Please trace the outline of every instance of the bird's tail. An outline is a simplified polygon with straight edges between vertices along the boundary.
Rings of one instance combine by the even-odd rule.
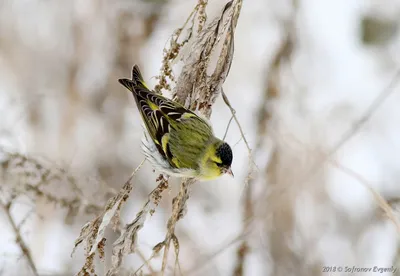
[[[134,65],[132,69],[132,81],[133,81],[139,85],[140,84],[144,84],[144,80],[138,65]]]
[[[135,92],[135,88],[140,86],[146,89],[146,90],[150,90],[146,84],[144,80],[138,65],[134,65],[132,69],[132,78],[131,80],[127,79],[120,79],[118,80],[122,85],[128,89],[133,92]]]
[[[118,81],[125,87],[132,92],[135,92],[136,83],[134,81],[127,79],[119,79]]]

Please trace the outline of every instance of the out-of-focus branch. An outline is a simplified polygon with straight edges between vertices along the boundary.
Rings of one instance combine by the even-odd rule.
[[[394,223],[399,234],[400,234],[400,224],[399,220],[394,213],[393,209],[392,208],[386,200],[376,191],[372,188],[371,189],[371,185],[368,180],[363,177],[363,176],[344,166],[335,161],[330,159],[329,162],[337,168],[341,170],[345,173],[354,178],[362,184],[371,192],[374,197],[375,200],[379,206],[384,212],[389,219]]]
[[[290,18],[280,19],[281,27],[283,31],[283,38],[273,57],[271,63],[267,66],[265,89],[261,96],[260,102],[257,114],[256,139],[254,150],[256,154],[260,153],[264,154],[268,149],[267,144],[269,140],[267,136],[271,127],[273,101],[281,96],[281,73],[282,69],[291,59],[295,43],[296,31],[295,24],[295,20],[297,13],[297,1],[292,0],[292,10]],[[269,192],[266,183],[277,183],[277,167],[280,157],[277,147],[271,149],[270,157],[267,164],[263,170],[256,172],[254,178],[250,180],[249,186],[255,185],[255,179],[261,179],[263,194],[268,196]],[[270,221],[265,215],[265,202],[268,201],[269,209],[275,210],[272,205],[277,201],[270,201],[268,197],[253,200],[262,207],[257,209],[253,212],[257,212],[257,216],[262,216],[262,221]],[[238,255],[240,258],[243,249],[239,247]],[[236,275],[244,275],[241,273],[236,273]],[[276,217],[282,217],[279,213]],[[274,251],[273,247],[271,247],[270,251]]]
[[[349,140],[360,130],[379,108],[384,102],[388,97],[397,91],[395,88],[400,82],[400,68],[395,73],[390,82],[383,90],[371,103],[361,116],[357,120],[352,123],[352,126],[339,140],[326,155],[323,156],[321,162],[319,162],[305,175],[304,179],[299,181],[305,182],[315,174],[321,167],[320,165],[328,160]]]
[[[274,190],[266,200],[272,199],[268,204],[269,209],[272,217],[270,221],[264,220],[274,229],[269,232],[270,250],[276,268],[274,274],[287,274],[286,267],[288,271],[293,264],[290,264],[290,258],[295,264],[299,261],[291,250],[282,242],[287,235],[279,233],[278,229],[282,231],[290,231],[293,227],[293,206],[290,199],[295,197],[295,191],[291,190],[286,186],[282,185],[282,170],[285,170],[285,161],[288,157],[280,154],[279,149],[274,151],[267,167],[266,173],[270,184],[279,184],[272,188],[268,191]],[[312,177],[318,177],[317,174],[323,173],[324,163],[332,163],[331,158],[339,149],[361,129],[374,113],[390,95],[394,93],[395,87],[398,83],[400,78],[400,70],[395,74],[390,83],[371,103],[369,107],[363,113],[352,125],[349,129],[332,148],[327,154],[317,156],[317,160],[313,162],[299,178],[295,180],[296,185],[301,185],[310,181]],[[280,71],[282,62],[289,60],[294,43],[293,28],[292,33],[288,32],[287,39],[283,46],[276,56],[269,73],[267,86],[265,97],[274,98],[280,93],[279,89],[281,72]],[[399,224],[387,202],[377,192],[373,190],[366,180],[354,173],[338,164],[334,163],[337,167],[358,180],[368,188],[381,208],[399,230]],[[267,131],[268,121],[271,116],[264,101],[264,109],[260,110],[260,125],[259,131]],[[281,197],[286,200],[284,201],[272,197],[286,192],[287,196]],[[300,266],[298,274],[302,274]],[[287,259],[287,253],[292,255]],[[279,270],[280,265],[285,269]],[[279,273],[276,271],[283,271]]]
[[[258,112],[258,121],[256,129],[256,135],[255,152],[264,152],[263,145],[267,131],[268,120],[269,120],[271,116],[268,103],[279,95],[279,76],[282,63],[290,59],[292,49],[294,33],[293,22],[289,21],[284,23],[287,33],[272,62],[267,79],[267,90],[263,93]],[[243,216],[244,220],[243,225],[243,235],[247,235],[251,229],[251,224],[255,215],[253,196],[253,190],[255,175],[256,174],[251,150],[247,142],[242,130],[239,126],[240,131],[249,153],[249,157],[252,163],[249,168],[245,183],[245,194],[243,208]],[[245,237],[237,249],[237,256],[236,265],[233,272],[233,275],[238,276],[244,275],[244,268],[246,257],[250,251],[250,245]],[[237,123],[239,125],[238,121],[235,117],[228,101],[224,97],[225,102],[230,108]]]
[[[3,159],[0,164],[0,174],[4,177],[3,190],[3,196],[11,196],[15,198],[22,196],[27,196],[34,201],[41,198],[47,202],[55,204],[60,207],[68,209],[68,213],[66,217],[67,222],[71,221],[79,211],[89,214],[97,213],[102,209],[101,205],[86,198],[76,185],[77,179],[64,170],[55,168],[47,168],[45,164],[39,160],[16,153],[9,153],[0,149],[3,155]],[[73,197],[63,197],[48,191],[57,185],[63,185],[77,194]]]
[[[8,202],[9,203],[4,203],[0,201],[0,204],[6,215],[7,219],[9,222],[15,235],[17,245],[18,245],[25,259],[27,260],[28,264],[32,271],[34,275],[39,275],[31,254],[30,250],[23,239],[21,234],[20,231],[20,227],[18,227],[16,223],[11,214],[10,210],[12,205],[12,201]]]
[[[192,267],[186,271],[185,272],[185,276],[186,274],[190,275],[194,274],[205,267],[205,266],[210,264],[212,260],[213,259],[230,247],[246,238],[246,236],[241,233],[241,234],[232,239],[216,250],[216,251],[209,255],[204,258],[204,260],[198,262]]]
[[[79,210],[83,210],[85,214],[96,214],[102,210],[102,206],[96,202],[87,199],[77,185],[78,180],[63,169],[53,168],[47,168],[45,164],[39,160],[31,157],[28,157],[18,153],[9,153],[0,149],[4,157],[0,164],[1,172],[8,180],[4,181],[3,188],[15,197],[24,195],[29,196],[35,199],[42,198],[49,203],[53,203],[61,207],[69,210],[66,220],[70,220]],[[64,197],[50,193],[44,188],[51,188],[52,185],[67,185],[77,195],[72,198]],[[11,181],[16,178],[19,181]]]

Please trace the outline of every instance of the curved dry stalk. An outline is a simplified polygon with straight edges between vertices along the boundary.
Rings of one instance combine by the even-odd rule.
[[[14,219],[11,214],[10,209],[11,209],[12,201],[8,203],[4,204],[4,203],[0,201],[0,204],[6,215],[7,219],[9,222],[15,235],[16,244],[18,245],[20,249],[22,254],[26,260],[34,275],[37,276],[39,275],[37,271],[37,269],[32,257],[31,252],[29,248],[22,237],[20,230],[20,226],[17,226],[17,225]]]
[[[394,215],[394,211],[387,201],[375,190],[372,188],[368,180],[366,180],[363,176],[348,168],[342,165],[335,161],[330,159],[329,162],[337,168],[341,170],[345,173],[354,178],[358,181],[371,192],[374,197],[375,200],[379,206],[384,212],[387,216],[394,224],[396,227],[398,233],[400,234],[400,224],[399,220],[395,214]]]
[[[154,91],[161,94],[161,89],[172,90],[167,80],[168,77],[171,81],[175,81],[172,69],[171,68],[171,64],[178,56],[181,49],[191,38],[193,33],[193,29],[195,25],[196,15],[199,14],[199,29],[200,29],[203,16],[202,16],[208,2],[200,0],[198,4],[194,8],[186,20],[182,27],[178,28],[171,37],[169,49],[164,48],[164,53],[160,75],[156,77],[159,81],[157,85],[155,86]],[[188,29],[188,33],[186,38],[182,42],[178,42],[183,30],[186,28],[191,19],[191,25]]]
[[[9,211],[11,205],[17,203],[17,199],[22,196],[27,196],[33,201],[42,198],[47,202],[56,204],[58,206],[68,209],[66,220],[67,223],[77,214],[79,210],[83,210],[87,214],[97,213],[104,208],[96,202],[91,202],[77,186],[78,178],[70,174],[65,170],[52,167],[48,168],[43,160],[28,157],[18,153],[10,153],[0,148],[2,155],[2,159],[0,163],[0,174],[4,180],[1,197],[8,198],[4,201],[8,204],[2,204],[5,211],[13,228],[19,231],[29,216],[30,212],[26,215],[18,225],[14,225],[15,223]],[[75,197],[70,198],[46,191],[56,185],[63,185],[70,188],[75,193]],[[35,267],[28,248],[23,241],[21,234],[17,234],[17,242],[27,259],[34,273],[37,274]],[[101,256],[102,240],[99,240],[94,248],[99,249]]]
[[[360,130],[371,117],[374,113],[384,102],[389,96],[396,92],[395,87],[400,81],[400,69],[398,69],[392,78],[390,82],[383,90],[371,103],[366,110],[365,110],[360,118],[353,122],[352,126],[349,131],[346,132],[332,148],[322,159],[321,162],[316,164],[305,176],[301,181],[304,182],[314,175],[321,167],[320,165],[328,160],[350,139]]]
[[[243,213],[244,221],[243,229],[243,233],[249,232],[251,225],[251,219],[254,215],[254,210],[252,196],[252,184],[251,180],[253,176],[254,170],[257,167],[254,160],[252,156],[252,151],[243,131],[242,127],[236,115],[236,111],[231,105],[229,100],[227,96],[222,89],[222,96],[225,103],[228,107],[232,113],[232,117],[235,121],[239,129],[242,138],[247,148],[250,165],[249,170],[244,182],[245,193]],[[237,251],[237,259],[236,266],[234,270],[234,275],[243,275],[244,265],[245,260],[247,253],[251,250],[246,240],[244,239],[239,247]]]
[[[206,257],[205,259],[197,263],[193,266],[185,271],[186,274],[192,275],[197,272],[203,268],[208,264],[210,264],[211,261],[222,253],[228,248],[232,246],[247,237],[246,236],[245,234],[244,236],[242,232],[241,234],[237,236],[222,246],[214,252]]]
[[[97,214],[102,210],[102,206],[93,200],[89,200],[80,189],[77,185],[78,179],[70,174],[66,170],[57,168],[48,168],[49,164],[43,160],[25,156],[18,153],[10,153],[0,148],[0,153],[4,154],[0,165],[0,174],[7,178],[3,187],[11,194],[16,197],[22,196],[29,196],[33,199],[43,198],[46,202],[53,203],[61,207],[69,210],[65,220],[71,220],[78,211],[82,210],[87,214]],[[46,189],[57,185],[62,185],[69,186],[76,196],[72,198],[60,196],[46,191]],[[16,184],[12,181],[7,180],[18,180]],[[12,186],[7,184],[12,182]]]
[[[177,221],[183,217],[185,212],[186,204],[187,199],[188,200],[189,196],[190,186],[195,183],[195,179],[187,179],[181,183],[181,187],[179,192],[177,196],[173,199],[173,203],[172,214],[168,221],[167,226],[167,232],[166,236],[164,240],[161,244],[162,244],[164,248],[164,252],[162,264],[162,272],[164,275],[167,264],[169,251],[171,240],[175,240],[174,246],[177,251],[175,252],[179,252],[179,244],[175,235],[175,229]]]
[[[142,259],[143,263],[133,274],[133,275],[137,275],[138,272],[145,266],[147,267],[150,272],[151,275],[156,275],[156,273],[155,269],[151,266],[150,261],[154,258],[154,254],[152,254],[147,260],[144,254],[139,250],[137,248],[137,252],[141,259]]]
[[[119,221],[119,216],[122,206],[128,198],[130,193],[133,188],[133,184],[131,182],[136,173],[140,170],[145,161],[145,158],[133,172],[130,177],[118,193],[108,201],[102,213],[82,227],[79,237],[76,239],[73,251],[72,250],[71,257],[77,247],[83,242],[85,242],[85,252],[86,258],[85,263],[81,270],[78,273],[78,275],[85,275],[94,270],[94,265],[93,263],[95,254],[98,249],[100,258],[104,258],[103,250],[105,241],[104,235],[107,227],[113,221],[115,228]]]
[[[136,251],[136,246],[138,238],[138,233],[143,227],[148,214],[152,214],[153,208],[157,206],[161,197],[160,193],[165,189],[165,179],[160,179],[161,183],[151,192],[150,192],[146,201],[143,206],[140,210],[136,215],[135,219],[130,223],[125,226],[118,239],[113,243],[112,258],[112,266],[107,273],[107,275],[113,275],[117,273],[122,263],[123,257]],[[154,258],[154,253],[153,255],[150,259]],[[141,267],[143,267],[144,263]]]
[[[243,130],[236,115],[236,111],[231,105],[229,100],[227,96],[222,89],[221,91],[223,99],[225,103],[228,107],[230,110],[232,114],[232,117],[235,121],[238,127],[244,142],[248,151],[249,156],[251,156],[251,153],[252,151],[246,138]]]
[[[228,122],[224,135],[222,139],[224,142],[225,140],[227,135],[231,124],[234,118],[233,116],[233,114]]]

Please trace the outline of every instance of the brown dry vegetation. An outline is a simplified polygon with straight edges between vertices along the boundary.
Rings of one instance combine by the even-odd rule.
[[[177,231],[178,222],[191,214],[188,205],[192,196],[191,192],[196,182],[192,179],[183,179],[176,190],[167,175],[160,175],[153,180],[140,178],[137,173],[145,167],[145,160],[139,163],[129,177],[127,173],[130,169],[109,152],[119,151],[115,143],[98,155],[99,164],[93,164],[100,177],[82,177],[86,172],[70,169],[68,164],[57,164],[54,160],[2,150],[0,157],[0,202],[5,218],[15,236],[15,242],[33,275],[42,275],[22,230],[27,219],[34,214],[39,217],[50,209],[64,210],[65,225],[81,225],[74,246],[73,258],[84,257],[84,262],[76,272],[76,265],[67,270],[78,275],[195,275],[217,274],[213,261],[222,252],[235,245],[234,265],[230,275],[245,276],[250,257],[262,239],[262,257],[271,275],[322,275],[321,268],[324,264],[320,258],[308,259],[312,240],[298,251],[294,250],[291,236],[296,228],[296,201],[301,193],[308,192],[315,202],[322,205],[330,200],[324,185],[329,168],[334,167],[355,179],[369,190],[376,201],[376,214],[366,219],[380,222],[391,221],[400,233],[400,224],[395,213],[398,200],[392,198],[389,202],[373,188],[369,180],[335,161],[335,153],[365,125],[388,97],[396,91],[395,86],[400,78],[400,73],[396,72],[391,82],[371,103],[332,148],[320,147],[310,148],[295,137],[289,138],[297,149],[289,148],[280,131],[284,130],[275,113],[274,105],[285,91],[284,81],[290,80],[297,85],[295,77],[289,73],[291,60],[295,53],[297,41],[296,25],[297,1],[291,3],[292,15],[278,23],[285,32],[266,68],[265,88],[258,103],[255,140],[250,143],[233,106],[223,88],[224,82],[228,78],[234,54],[235,31],[240,22],[242,0],[228,1],[214,19],[207,16],[207,6],[214,4],[204,0],[199,0],[180,27],[173,32],[163,53],[155,90],[159,93],[171,93],[175,100],[210,119],[216,100],[221,98],[231,117],[224,136],[233,121],[236,125],[246,148],[248,163],[240,209],[236,215],[241,217],[240,234],[210,254],[193,253],[191,264],[181,263],[182,245],[192,242],[184,230]],[[114,16],[118,19],[102,22],[104,28],[116,29],[114,40],[119,42],[108,77],[89,97],[83,97],[79,77],[86,57],[94,49],[86,48],[85,39],[89,39],[91,28],[82,28],[78,21],[72,29],[72,46],[74,54],[66,67],[67,83],[59,147],[60,155],[72,155],[69,142],[79,121],[79,110],[90,105],[99,115],[110,99],[106,91],[119,89],[116,78],[127,75],[132,65],[130,60],[140,60],[140,49],[151,34],[160,14],[165,1],[153,1],[156,8],[142,17],[128,8]],[[150,218],[162,209],[168,208],[164,238],[151,245],[151,254],[144,253],[138,241],[144,227]],[[116,141],[122,139],[123,113],[111,112],[111,117],[104,118]],[[93,26],[107,16],[109,6],[93,1],[95,9],[86,18]],[[366,224],[354,225],[346,216],[337,219],[349,228],[353,239],[359,239]],[[16,219],[12,209],[22,200],[34,206],[25,217]],[[145,199],[138,211],[127,216],[122,214],[137,193]],[[40,125],[40,109],[33,105],[28,110],[30,122]],[[140,265],[133,270],[123,266],[133,256],[140,258]],[[144,26],[142,31],[134,32],[125,26],[135,23],[135,19]],[[121,108],[126,104],[124,98],[113,95],[111,100]],[[154,189],[147,190],[137,183],[145,181],[153,183]],[[181,60],[184,66],[176,77],[174,67]],[[328,206],[326,216],[336,216],[335,207]],[[254,160],[269,159],[265,166],[259,167]],[[10,65],[23,67],[19,60],[11,60]],[[263,230],[260,236],[256,231],[259,226]],[[113,174],[115,170],[122,173]]]

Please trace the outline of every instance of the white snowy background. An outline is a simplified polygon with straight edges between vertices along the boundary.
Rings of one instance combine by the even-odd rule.
[[[244,0],[235,38],[235,54],[231,70],[224,87],[251,146],[255,147],[257,118],[271,63],[288,31],[286,23],[293,22],[295,42],[291,58],[281,71],[281,83],[278,97],[267,104],[272,116],[268,124],[265,146],[255,153],[258,170],[256,182],[256,221],[249,239],[250,252],[245,264],[244,275],[329,275],[322,273],[323,266],[389,267],[395,264],[398,247],[398,233],[393,223],[379,214],[379,208],[371,192],[356,179],[333,165],[321,164],[323,172],[305,182],[301,180],[318,152],[328,152],[364,113],[373,101],[385,90],[400,66],[398,25],[400,12],[400,0],[298,0],[295,9],[291,1]],[[119,189],[143,157],[140,151],[141,122],[131,95],[117,82],[118,78],[130,76],[130,68],[135,63],[139,64],[148,83],[155,86],[161,64],[163,49],[174,30],[183,24],[196,2],[192,0],[150,1],[128,0],[109,1],[93,0],[55,1],[35,0],[0,0],[0,146],[5,149],[43,158],[84,177],[102,179],[113,189]],[[177,233],[181,246],[180,263],[184,275],[232,275],[236,262],[237,243],[229,244],[241,234],[243,222],[243,193],[249,162],[245,144],[241,141],[238,127],[233,123],[226,139],[234,148],[233,179],[226,176],[214,181],[195,184],[188,205],[188,214],[178,223]],[[332,156],[336,162],[362,176],[372,188],[387,200],[400,199],[400,90],[399,84],[360,130]],[[83,224],[92,217],[80,216],[69,226],[64,221],[66,211],[42,200],[21,199],[12,209],[12,214],[18,222],[31,212],[22,230],[40,275],[74,275],[83,264],[83,251],[79,250],[70,258],[74,242]],[[18,247],[6,217],[0,211],[0,270],[3,275],[32,275]],[[139,247],[146,257],[150,256],[153,245],[163,240],[172,200],[178,186],[178,181],[171,181],[172,191],[166,194],[157,210],[139,233]],[[123,213],[123,221],[130,222],[141,207],[147,194],[155,187],[157,175],[147,163],[136,179],[136,188]],[[365,16],[372,16],[392,25],[375,33],[384,37],[368,44],[362,41],[362,21]],[[211,120],[217,136],[223,137],[230,115],[229,110],[220,98],[213,108]],[[279,161],[275,166],[276,182],[271,184],[264,172],[273,147],[279,148]],[[226,2],[214,0],[208,4],[208,18],[216,16]],[[136,255],[127,258],[123,266],[134,271],[143,263]],[[156,269],[161,263],[159,257],[151,262]]]

